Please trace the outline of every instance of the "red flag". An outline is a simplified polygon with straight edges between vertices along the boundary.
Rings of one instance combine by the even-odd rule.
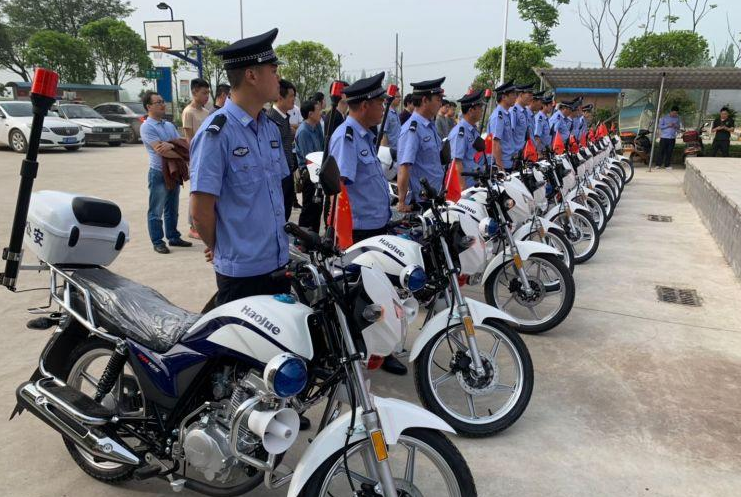
[[[616,123],[613,121],[610,129],[610,133],[613,134],[617,131]]]
[[[588,133],[584,132],[581,137],[580,142],[580,147],[585,148],[587,147],[587,134]]]
[[[446,196],[446,200],[457,202],[461,198],[462,188],[460,183],[458,169],[454,159],[448,169],[445,180]]]
[[[485,154],[489,156],[493,154],[493,138],[492,134],[488,134],[485,140]]]
[[[597,133],[597,139],[602,138],[608,135],[608,131],[606,125],[603,123],[599,125]]]
[[[589,142],[593,143],[595,140],[595,134],[594,129],[590,127],[589,131],[588,132],[588,138]]]
[[[579,146],[576,139],[574,135],[572,135],[574,134],[570,135],[568,141],[569,147],[569,151],[572,153],[578,153],[579,149]]]
[[[538,162],[538,153],[532,139],[528,136],[526,144],[523,150],[523,157],[526,161],[533,162]]]
[[[552,147],[551,147],[556,154],[563,154],[565,151],[565,145],[562,138],[560,133],[556,132],[552,143]]]
[[[345,249],[349,247],[353,244],[352,231],[353,231],[352,212],[348,193],[343,182],[341,187],[341,191],[337,198],[335,211],[336,217],[332,211],[327,222],[334,227],[336,242],[340,249]]]

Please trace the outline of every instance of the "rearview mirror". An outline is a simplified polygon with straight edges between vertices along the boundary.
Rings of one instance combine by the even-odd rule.
[[[340,171],[335,159],[333,156],[329,155],[325,161],[323,162],[319,172],[319,180],[323,190],[328,195],[336,195],[340,193],[341,189]]]

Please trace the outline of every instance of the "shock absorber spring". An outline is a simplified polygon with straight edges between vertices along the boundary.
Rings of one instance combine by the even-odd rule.
[[[94,399],[97,402],[101,402],[106,395],[110,393],[124,367],[127,356],[125,348],[121,347],[116,347],[108,362],[104,371],[98,383]]]

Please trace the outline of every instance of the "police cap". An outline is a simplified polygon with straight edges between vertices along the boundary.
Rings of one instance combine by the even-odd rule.
[[[510,93],[516,91],[516,85],[514,85],[514,80],[510,80],[510,81],[504,83],[498,87],[493,90],[498,94],[503,94]]]
[[[484,102],[484,90],[480,90],[478,91],[474,91],[465,95],[461,98],[456,101],[462,105],[460,106],[471,106],[485,103]]]
[[[527,85],[517,85],[516,87],[516,91],[520,93],[533,93],[533,89],[534,85],[533,84],[529,84]]]
[[[349,103],[375,99],[387,96],[385,90],[382,85],[385,75],[385,71],[378,74],[367,78],[358,80],[351,85],[344,88],[343,91],[346,97],[346,101]]]
[[[413,88],[413,94],[443,94],[442,84],[446,78],[442,76],[442,78],[414,83],[410,83]]]
[[[221,57],[223,61],[223,66],[225,70],[264,64],[280,64],[278,57],[273,49],[272,44],[278,33],[278,28],[275,28],[265,33],[240,40],[228,46],[214,52]]]
[[[533,99],[535,100],[539,100],[541,101],[545,99],[545,91],[541,91],[533,93]]]

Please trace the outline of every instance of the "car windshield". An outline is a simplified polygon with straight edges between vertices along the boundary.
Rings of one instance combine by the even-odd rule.
[[[60,105],[61,110],[65,115],[69,119],[85,118],[98,119],[102,119],[102,116],[90,107],[82,105]]]
[[[134,113],[139,114],[147,114],[146,110],[144,108],[143,104],[136,102],[131,102],[129,103],[125,103],[124,105],[131,109]]]
[[[6,114],[12,117],[33,117],[33,111],[31,102],[7,102],[0,104],[0,106]]]

